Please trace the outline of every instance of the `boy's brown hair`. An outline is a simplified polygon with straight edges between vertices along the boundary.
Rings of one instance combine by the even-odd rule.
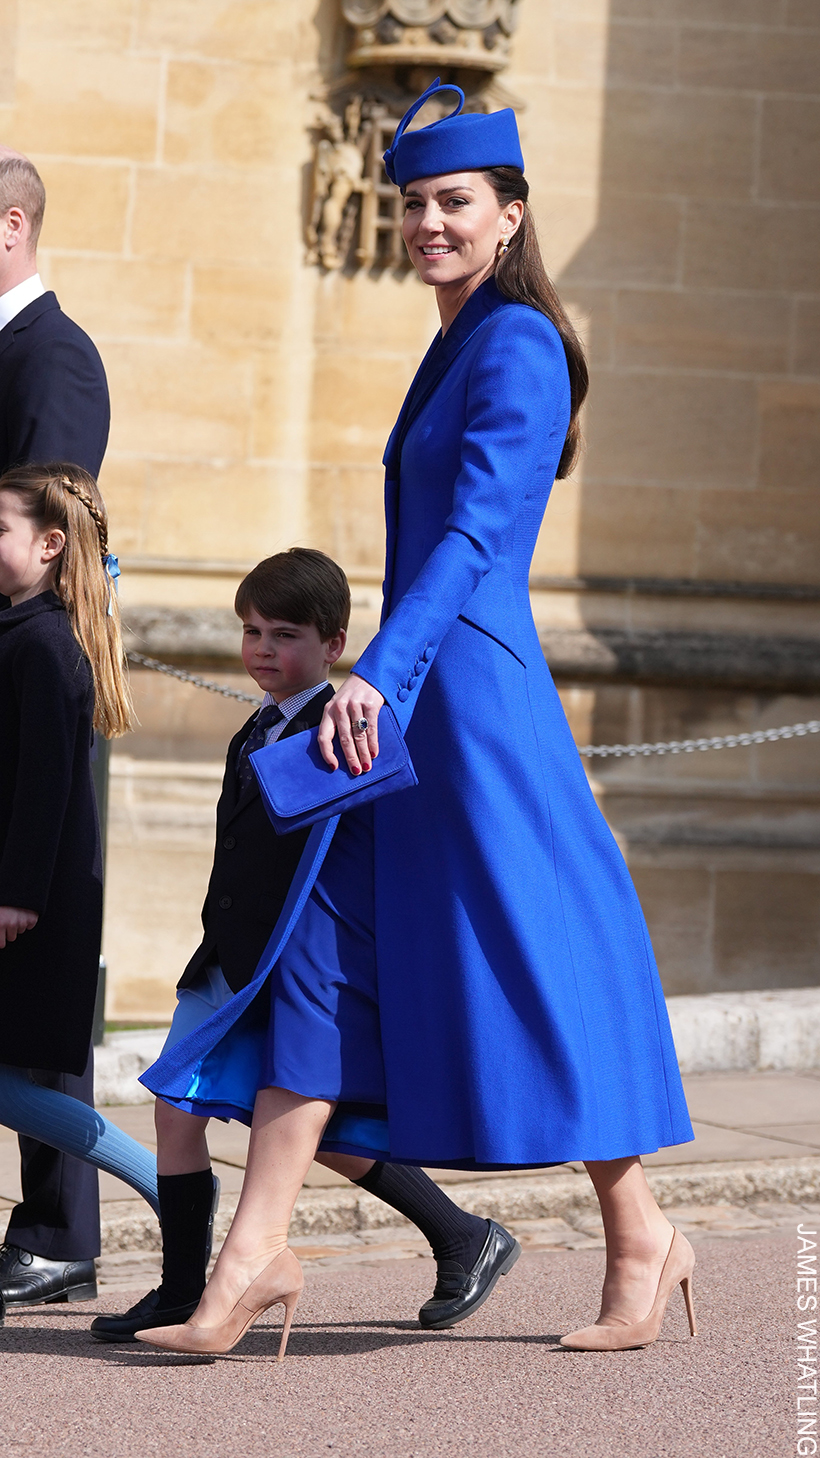
[[[344,572],[334,561],[318,550],[300,547],[294,547],[260,562],[239,584],[234,605],[237,615],[242,619],[252,607],[265,619],[284,621],[299,625],[315,625],[324,643],[347,629],[351,610],[350,589]]]

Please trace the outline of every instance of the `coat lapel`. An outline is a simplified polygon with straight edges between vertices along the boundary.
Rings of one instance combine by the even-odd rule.
[[[48,292],[34,300],[16,315],[0,332],[0,355],[14,344],[15,335],[31,324],[44,313],[60,307],[53,290]]]
[[[462,349],[477,330],[505,300],[496,286],[494,279],[490,278],[475,291],[463,306],[445,335],[437,334],[411,386],[385,453],[385,464],[392,466],[399,468],[401,451],[406,435]],[[390,474],[400,474],[398,468]]]
[[[409,389],[384,453],[385,479],[386,556],[383,595],[382,623],[387,615],[391,598],[398,520],[401,451],[408,432],[462,349],[477,330],[505,300],[491,277],[471,295],[444,336],[439,331],[424,358]]]
[[[423,387],[426,373],[442,341],[440,329],[431,344],[416,373],[404,400],[397,420],[388,440],[383,458],[387,479],[398,478],[401,445],[411,422],[411,415],[415,402],[417,391]]]

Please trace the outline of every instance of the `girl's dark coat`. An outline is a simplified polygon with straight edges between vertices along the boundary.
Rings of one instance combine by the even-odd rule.
[[[55,594],[49,592],[0,612],[0,905],[28,908],[38,913],[38,924],[0,952],[0,1063],[82,1074],[88,1058],[97,981],[102,919],[102,873],[98,821],[90,766],[93,708],[93,683],[90,667],[73,636],[65,610]]]

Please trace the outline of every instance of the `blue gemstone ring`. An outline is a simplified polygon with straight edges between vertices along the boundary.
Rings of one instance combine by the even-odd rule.
[[[360,735],[365,734],[369,726],[369,721],[363,717],[356,720],[351,720],[351,728],[354,735]]]

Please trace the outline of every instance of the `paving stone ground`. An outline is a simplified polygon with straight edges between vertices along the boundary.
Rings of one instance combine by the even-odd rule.
[[[820,1205],[783,1203],[734,1206],[729,1204],[694,1206],[665,1207],[666,1216],[695,1244],[707,1237],[718,1240],[780,1235],[795,1231],[797,1224],[814,1222],[820,1229]],[[329,1236],[323,1240],[292,1238],[290,1242],[306,1269],[337,1269],[393,1261],[429,1261],[429,1247],[422,1236],[407,1226],[388,1227]],[[603,1230],[598,1218],[581,1216],[572,1224],[560,1218],[510,1221],[509,1225],[525,1252],[593,1250],[604,1248]],[[141,1294],[159,1282],[162,1261],[158,1250],[105,1253],[98,1263],[98,1287],[102,1295],[139,1288]]]
[[[789,1359],[794,1327],[795,1231],[793,1211],[785,1222],[727,1237],[704,1231],[698,1239],[694,1291],[700,1335],[689,1339],[680,1292],[674,1293],[659,1342],[643,1351],[607,1354],[567,1354],[556,1337],[593,1316],[604,1257],[599,1248],[529,1250],[474,1319],[447,1333],[423,1333],[413,1316],[433,1281],[431,1260],[392,1258],[309,1268],[286,1363],[276,1364],[277,1323],[256,1325],[225,1358],[192,1358],[93,1343],[86,1331],[93,1312],[122,1304],[125,1292],[109,1291],[93,1305],[35,1308],[10,1316],[0,1334],[0,1410],[7,1458],[171,1458],[420,1458],[671,1458],[787,1458],[795,1452],[796,1365]]]
[[[277,1324],[263,1321],[224,1359],[178,1358],[132,1346],[102,1347],[87,1335],[94,1313],[124,1309],[159,1280],[158,1251],[109,1247],[98,1264],[99,1301],[85,1305],[40,1307],[10,1313],[0,1334],[0,1449],[4,1458],[307,1458],[461,1458],[784,1458],[797,1452],[796,1279],[797,1226],[820,1230],[820,1076],[779,1074],[694,1076],[685,1080],[696,1129],[695,1143],[648,1158],[652,1178],[672,1172],[684,1191],[706,1188],[715,1170],[732,1197],[665,1207],[698,1250],[695,1295],[700,1334],[690,1341],[679,1291],[672,1299],[660,1342],[643,1352],[571,1355],[558,1346],[558,1335],[595,1318],[604,1260],[602,1230],[593,1209],[566,1208],[565,1217],[509,1220],[525,1254],[482,1311],[452,1332],[422,1333],[416,1309],[432,1290],[435,1272],[424,1241],[409,1225],[354,1230],[325,1227],[292,1242],[305,1267],[306,1284],[286,1364],[276,1364]],[[212,1148],[225,1192],[226,1216],[241,1184],[247,1135],[234,1125],[215,1127]],[[16,1197],[16,1140],[0,1129],[0,1210]],[[145,1210],[118,1181],[102,1178],[103,1211],[113,1232],[119,1210]],[[333,1206],[347,1184],[315,1165],[305,1194]],[[105,1111],[150,1146],[149,1107]],[[493,1185],[439,1172],[442,1183],[461,1182],[459,1197],[490,1198]],[[572,1174],[586,1182],[580,1166],[545,1173],[549,1185]],[[511,1195],[520,1177],[511,1172],[502,1191]],[[736,1188],[750,1192],[734,1204]]]

